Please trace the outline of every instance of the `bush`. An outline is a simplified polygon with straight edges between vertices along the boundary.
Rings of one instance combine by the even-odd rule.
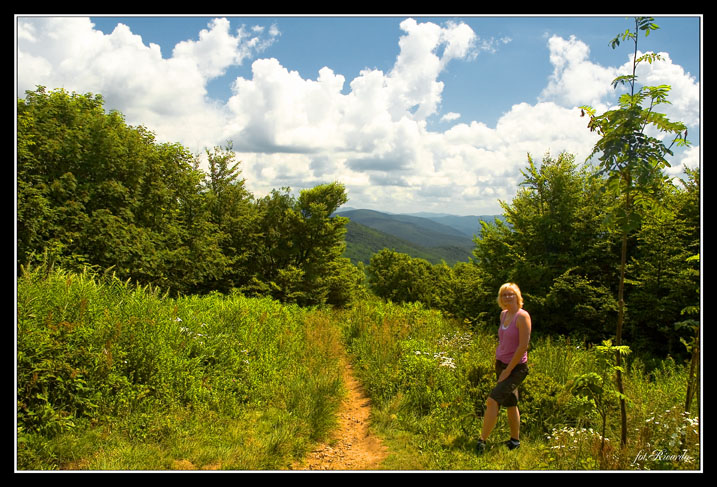
[[[579,406],[578,402],[566,388],[551,377],[539,372],[531,371],[519,389],[520,397],[520,408],[522,422],[526,432],[543,434],[559,426],[576,424],[582,413],[583,409]]]

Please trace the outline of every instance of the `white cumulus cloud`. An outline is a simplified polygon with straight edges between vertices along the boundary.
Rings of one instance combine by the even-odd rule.
[[[565,106],[575,106],[590,105],[597,109],[605,109],[604,102],[606,97],[610,96],[612,92],[611,82],[619,74],[617,69],[609,67],[604,67],[590,61],[589,57],[590,49],[585,43],[572,36],[567,40],[555,35],[548,40],[549,56],[550,61],[553,66],[553,72],[547,85],[540,96],[541,100],[553,101]]]
[[[18,19],[18,97],[36,85],[103,94],[107,108],[120,110],[131,125],[145,125],[164,141],[179,142],[196,152],[231,140],[250,190],[260,195],[279,187],[303,188],[337,179],[349,189],[350,206],[396,211],[442,211],[467,214],[483,214],[500,211],[497,200],[509,201],[515,194],[529,152],[539,161],[546,152],[571,151],[582,161],[596,142],[576,106],[584,104],[607,108],[615,96],[609,82],[625,68],[603,67],[591,61],[588,46],[578,39],[554,36],[547,41],[545,51],[554,70],[538,100],[514,104],[493,128],[455,113],[440,113],[445,83],[440,78],[451,62],[480,62],[479,53],[499,50],[508,38],[482,40],[468,25],[458,22],[432,23],[407,19],[400,22],[399,53],[389,70],[365,69],[350,81],[327,65],[309,79],[283,65],[281,59],[259,57],[265,48],[281,39],[280,28],[243,27],[232,32],[227,19],[212,19],[194,38],[179,42],[169,54],[153,43],[148,45],[121,23],[108,35],[96,30],[89,19],[76,17],[31,17]],[[638,73],[646,82],[671,84],[674,118],[691,122],[699,119],[699,83],[666,56],[666,63],[648,65]],[[251,62],[251,76],[234,78],[228,101],[208,98],[207,83],[225,74],[231,66]],[[693,164],[698,150],[684,155],[685,164]],[[430,116],[442,121],[438,130],[428,123]]]
[[[250,35],[242,28],[232,35],[227,19],[216,19],[208,22],[208,28],[199,32],[199,40],[189,40],[177,44],[171,56],[166,59],[157,44],[147,45],[125,25],[120,23],[111,33],[106,35],[95,28],[90,19],[79,17],[20,17],[18,21],[18,96],[42,84],[50,89],[60,88],[81,93],[88,92],[103,94],[107,107],[122,111],[129,123],[145,125],[166,141],[178,141],[193,148],[199,145],[212,145],[222,126],[224,109],[207,97],[206,85],[209,80],[219,75],[230,65],[239,64],[251,54],[266,47],[276,36],[275,32],[264,38]]]

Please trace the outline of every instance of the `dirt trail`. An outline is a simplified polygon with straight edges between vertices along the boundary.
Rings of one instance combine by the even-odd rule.
[[[344,380],[349,392],[339,411],[339,424],[337,430],[326,443],[318,445],[302,462],[292,465],[291,470],[376,470],[387,454],[387,450],[380,440],[369,432],[370,399],[366,396],[360,384],[354,377],[351,365],[347,364],[344,370]]]

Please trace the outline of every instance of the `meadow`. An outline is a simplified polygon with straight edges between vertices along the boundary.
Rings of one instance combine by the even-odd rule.
[[[370,296],[346,308],[302,307],[265,298],[218,294],[171,298],[155,288],[136,285],[107,274],[78,273],[40,267],[26,270],[17,280],[17,470],[152,470],[286,470],[336,427],[336,413],[346,390],[341,374],[347,360],[372,400],[372,430],[382,438],[390,453],[380,468],[388,470],[700,470],[701,462],[699,399],[692,402],[690,412],[683,411],[687,382],[686,365],[669,359],[657,361],[630,355],[624,377],[629,429],[628,444],[621,448],[618,403],[607,405],[605,440],[596,401],[575,393],[575,378],[601,370],[595,346],[536,333],[530,351],[530,373],[521,391],[521,449],[510,451],[499,444],[509,436],[504,412],[484,454],[477,457],[473,449],[480,430],[483,405],[494,380],[492,365],[496,337],[492,324],[465,323],[418,304],[393,304]]]

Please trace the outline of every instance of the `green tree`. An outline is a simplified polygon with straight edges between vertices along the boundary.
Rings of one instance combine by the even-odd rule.
[[[321,304],[327,301],[330,290],[336,283],[330,276],[332,266],[337,266],[345,248],[345,228],[348,218],[331,215],[347,201],[345,187],[339,183],[330,183],[303,190],[297,199],[291,195],[289,189],[275,190],[269,195],[257,201],[255,208],[259,214],[258,233],[258,246],[251,263],[252,281],[244,287],[245,291],[263,294],[267,293],[278,299],[307,304]]]
[[[692,317],[674,324],[677,329],[685,328],[691,331],[691,336],[681,339],[687,350],[690,355],[689,368],[685,398],[684,411],[689,412],[693,398],[696,392],[699,382],[700,339],[699,303],[685,307],[681,313]],[[699,263],[699,254],[687,258],[688,261]],[[697,294],[699,294],[699,288],[697,288]]]
[[[611,289],[601,282],[591,279],[579,272],[579,268],[570,268],[560,275],[554,278],[550,289],[545,299],[544,315],[548,321],[551,331],[560,330],[560,334],[569,335],[576,335],[580,339],[593,343],[601,341],[609,333],[616,309],[616,303]],[[554,321],[547,317],[555,317]]]
[[[18,264],[23,265],[44,259],[75,271],[87,266],[113,272],[120,279],[155,285],[173,293],[231,292],[232,288],[305,304],[342,303],[355,294],[353,288],[364,276],[341,259],[347,218],[331,216],[347,200],[345,187],[336,182],[301,191],[297,199],[286,188],[256,201],[246,188],[231,146],[207,150],[208,173],[200,169],[200,159],[179,144],[157,143],[154,134],[145,128],[128,126],[118,111],[105,112],[101,95],[68,93],[41,87],[18,100],[18,150],[17,191]]]
[[[495,297],[501,285],[511,280],[513,276],[512,268],[519,257],[519,251],[515,242],[516,236],[510,225],[504,219],[497,218],[491,223],[481,220],[481,232],[473,238],[475,247],[473,251],[474,261],[484,274],[483,285],[483,293]],[[484,309],[478,314],[482,317],[486,311],[494,311],[494,300],[490,300],[488,309]],[[505,209],[505,204],[501,201],[501,205]]]
[[[327,271],[324,280],[327,291],[326,294],[326,303],[333,306],[342,307],[348,305],[366,297],[367,291],[365,284],[365,274],[363,268],[363,264],[355,265],[347,258],[342,257],[330,262],[327,266]]]
[[[451,269],[450,284],[447,295],[444,310],[448,311],[455,316],[470,323],[475,323],[479,321],[484,311],[485,303],[494,301],[496,292],[487,292],[486,287],[483,283],[484,273],[482,269],[473,262],[457,262]]]
[[[692,301],[695,289],[699,287],[698,277],[699,273],[695,263],[689,258],[699,253],[699,237],[697,233],[699,226],[698,213],[690,214],[695,195],[678,187],[668,179],[661,190],[660,204],[646,205],[642,210],[641,227],[633,234],[635,247],[628,267],[630,291],[626,298],[629,313],[626,330],[638,346],[640,340],[645,348],[649,347],[674,356],[680,352],[679,340],[681,333],[673,328],[673,324],[682,320],[681,313],[686,304]]]
[[[92,119],[104,118],[101,97],[87,95],[70,97],[65,91],[46,92],[45,87],[38,87],[37,91],[27,93],[26,99],[18,99],[17,108],[18,129],[17,138],[17,200],[18,264],[25,264],[48,252],[51,259],[69,265],[84,260],[77,247],[81,240],[82,229],[86,226],[87,214],[85,206],[90,196],[77,185],[87,176],[81,169],[83,148],[89,145],[88,131],[80,128],[93,125]]]
[[[516,258],[512,279],[521,281],[532,295],[544,295],[552,284],[553,279],[570,268],[581,265],[586,250],[592,247],[599,236],[599,227],[590,228],[585,224],[594,222],[597,210],[593,201],[586,200],[593,192],[594,181],[584,168],[579,170],[572,154],[562,153],[556,158],[545,155],[539,168],[528,154],[528,167],[522,173],[521,189],[509,205],[503,205],[505,216],[515,235]]]
[[[22,265],[33,262],[43,256],[67,268],[78,270],[86,264],[102,270],[111,269],[120,278],[158,286],[174,292],[190,292],[202,289],[202,283],[212,276],[220,276],[226,264],[221,248],[215,244],[215,229],[207,219],[206,205],[199,192],[201,176],[196,158],[180,144],[157,143],[154,134],[143,127],[128,126],[118,111],[105,112],[101,95],[68,93],[63,90],[48,91],[42,86],[18,100],[18,139],[17,190],[18,263]]]
[[[607,203],[607,197],[600,189],[603,183],[586,167],[579,168],[571,154],[561,152],[556,159],[546,154],[539,166],[528,154],[528,165],[524,171],[520,189],[510,203],[501,202],[504,211],[505,223],[499,220],[494,224],[483,224],[481,235],[475,239],[476,246],[474,253],[476,263],[484,274],[482,295],[494,297],[501,283],[510,281],[518,283],[523,291],[528,308],[545,333],[571,334],[601,339],[604,325],[612,311],[610,300],[605,298],[610,267],[604,249],[609,243],[602,224],[603,208]],[[482,313],[494,313],[495,299],[488,299]]]
[[[235,161],[236,156],[230,144],[223,148],[215,147],[212,151],[206,150],[209,170],[205,178],[202,190],[208,209],[208,216],[211,223],[216,226],[216,231],[222,253],[227,259],[225,271],[218,280],[208,285],[212,290],[224,292],[240,287],[246,283],[250,277],[247,272],[248,264],[253,256],[258,239],[258,219],[255,211],[253,197],[245,186],[245,180],[240,178],[239,162]]]
[[[631,74],[620,76],[613,81],[613,87],[627,85],[630,91],[620,96],[618,108],[597,116],[595,110],[588,106],[581,107],[589,116],[588,128],[602,136],[596,144],[590,157],[597,155],[601,171],[607,178],[608,182],[623,199],[612,215],[622,235],[618,297],[618,317],[616,331],[616,346],[621,346],[625,308],[624,293],[628,235],[639,227],[640,215],[634,203],[640,199],[648,197],[660,177],[661,169],[669,165],[665,157],[672,154],[672,144],[687,145],[685,124],[669,121],[665,115],[655,111],[656,106],[666,103],[670,87],[665,85],[636,89],[636,68],[642,62],[651,63],[660,58],[656,54],[648,53],[638,57],[638,41],[640,30],[647,36],[652,31],[659,28],[651,17],[635,17],[633,30],[628,29],[614,38],[610,44],[615,49],[621,41],[630,40],[634,43],[634,51]],[[648,134],[648,127],[675,136],[671,146],[666,146],[661,139]],[[627,439],[625,401],[621,397],[622,428],[621,443],[625,446]],[[624,394],[619,353],[616,374],[619,392]]]
[[[224,254],[225,235],[211,219],[211,213],[206,197],[202,192],[204,174],[199,171],[197,162],[197,170],[192,172],[185,188],[180,191],[176,211],[177,225],[169,226],[165,238],[164,258],[166,269],[167,287],[179,293],[188,294],[202,294],[213,290],[208,283],[221,283],[233,260]]]
[[[372,256],[367,271],[369,284],[373,292],[381,298],[395,302],[410,302],[419,301],[424,298],[423,289],[426,283],[425,276],[419,276],[414,272],[413,259],[408,255],[388,249],[383,249]]]
[[[326,273],[326,266],[340,258],[345,250],[345,227],[349,218],[332,215],[337,209],[348,201],[344,185],[337,183],[317,185],[313,188],[301,191],[293,213],[298,217],[295,222],[294,245],[296,252],[297,265],[305,269],[310,279],[321,279]]]
[[[432,264],[424,259],[417,258],[385,248],[372,256],[367,272],[369,285],[374,294],[384,299],[396,302],[419,302],[429,307],[450,312],[461,316],[463,312],[456,309],[457,302],[453,293],[455,286],[455,276],[451,268],[444,263],[438,264]]]

